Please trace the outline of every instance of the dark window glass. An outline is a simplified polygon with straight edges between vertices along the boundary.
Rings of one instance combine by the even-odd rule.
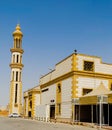
[[[17,96],[18,84],[16,84],[15,89],[15,103],[17,103]]]

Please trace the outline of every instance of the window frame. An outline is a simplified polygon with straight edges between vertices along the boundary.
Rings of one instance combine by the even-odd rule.
[[[85,71],[94,72],[94,63],[95,62],[91,61],[84,60],[83,63],[83,70]],[[89,65],[90,64],[92,65]]]

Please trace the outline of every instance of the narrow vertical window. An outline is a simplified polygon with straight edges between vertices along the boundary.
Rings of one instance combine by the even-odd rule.
[[[14,70],[12,73],[12,80],[14,80]]]
[[[13,63],[15,63],[15,55],[13,55]]]
[[[17,39],[16,44],[16,48],[20,48],[20,41],[21,40]]]
[[[17,44],[18,40],[16,38],[16,44],[15,45],[17,49]]]
[[[14,39],[14,48],[17,48],[15,47],[16,43],[15,45],[16,42],[16,39]]]
[[[61,113],[61,104],[59,102],[58,107],[58,115],[62,114]]]
[[[17,49],[18,48],[20,48],[20,40],[18,39]]]
[[[30,101],[30,108],[32,108],[32,101]]]
[[[16,84],[15,87],[15,105],[17,102],[17,96],[18,84]]]
[[[20,57],[20,63],[22,63],[22,54]]]
[[[58,84],[58,93],[61,93],[61,86],[62,85]]]
[[[17,64],[19,61],[19,55],[17,55]]]
[[[20,40],[20,48],[22,48],[22,40]]]
[[[112,91],[112,82],[110,86],[110,91]]]
[[[16,81],[18,81],[18,72],[16,72]]]
[[[21,80],[21,73],[20,71],[19,80],[20,82]]]

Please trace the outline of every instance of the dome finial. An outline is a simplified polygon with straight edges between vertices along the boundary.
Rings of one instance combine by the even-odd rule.
[[[17,24],[16,29],[17,30],[21,30],[20,25],[21,24]]]
[[[19,35],[18,34],[23,36],[23,33],[22,35],[20,24],[17,24],[17,25],[14,32],[13,31],[13,36],[15,35]]]

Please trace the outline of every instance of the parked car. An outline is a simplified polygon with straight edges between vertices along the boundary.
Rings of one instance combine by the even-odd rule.
[[[17,118],[21,116],[17,113],[13,113],[9,115],[10,119],[12,117]]]

